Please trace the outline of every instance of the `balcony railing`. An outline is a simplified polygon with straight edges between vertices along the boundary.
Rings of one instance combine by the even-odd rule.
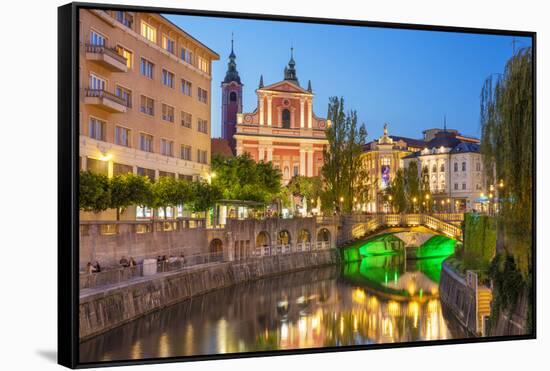
[[[90,44],[86,44],[85,47],[86,55],[87,59],[97,62],[101,64],[112,71],[117,72],[127,72],[127,59],[123,56],[118,53],[116,49],[104,45]]]
[[[85,88],[85,103],[90,104],[97,105],[106,110],[112,112],[117,112],[122,113],[126,112],[126,108],[128,107],[128,101],[118,96],[103,89],[97,89]]]

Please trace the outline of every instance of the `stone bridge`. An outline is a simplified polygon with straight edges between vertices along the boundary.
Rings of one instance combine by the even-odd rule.
[[[461,214],[438,214],[434,215],[424,214],[374,214],[372,215],[356,215],[343,218],[341,231],[339,234],[338,244],[342,244],[355,239],[367,237],[372,234],[381,232],[385,229],[400,227],[408,228],[422,226],[426,227],[435,233],[439,234],[461,241],[462,239],[462,229],[456,224],[461,221]]]

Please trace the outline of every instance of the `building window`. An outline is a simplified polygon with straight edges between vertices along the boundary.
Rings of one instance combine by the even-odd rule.
[[[161,139],[160,142],[160,151],[162,155],[172,157],[173,155],[173,143],[175,142],[165,139]]]
[[[478,182],[476,185],[476,190],[481,190],[481,186]]]
[[[207,103],[208,101],[208,94],[207,90],[203,89],[200,87],[198,87],[198,99],[200,102]]]
[[[102,78],[101,78],[94,74],[90,74],[89,81],[89,88],[92,90],[105,90],[106,86],[106,80]]]
[[[462,171],[466,171],[466,162],[462,162]]]
[[[154,114],[154,101],[153,99],[143,95],[141,95],[140,100],[140,111],[143,113],[153,116]]]
[[[108,175],[108,162],[90,158],[87,158],[87,170],[96,174],[99,174]]]
[[[166,87],[174,88],[174,74],[164,69],[162,71],[162,79],[163,85],[168,86]]]
[[[465,190],[466,188],[466,183],[462,183],[462,190]]]
[[[154,64],[146,59],[145,58],[141,58],[140,71],[142,75],[150,79],[153,79],[154,73]]]
[[[175,44],[174,40],[165,35],[163,35],[162,38],[162,45],[163,49],[164,49],[170,53],[174,54],[175,52]]]
[[[230,102],[236,102],[237,100],[237,96],[236,92],[230,92],[229,99]]]
[[[167,105],[163,103],[162,106],[162,119],[169,122],[174,122],[174,107]]]
[[[160,171],[159,172],[159,177],[168,177],[175,178],[176,176],[176,174],[172,172]],[[171,208],[167,208],[168,214],[170,216],[171,216],[170,213]]]
[[[185,160],[190,161],[192,160],[191,155],[192,157],[191,151],[192,153],[192,147],[187,145],[181,145],[181,150],[180,155],[181,159]]]
[[[140,136],[140,150],[147,152],[153,152],[153,136],[148,134],[141,133]]]
[[[285,128],[290,128],[290,112],[288,109],[284,109],[282,112],[282,127]]]
[[[157,38],[156,40],[157,31],[155,28],[143,21],[141,23],[141,36],[154,43],[156,43]]]
[[[298,165],[294,165],[293,168],[293,174],[294,176],[298,176],[299,174],[299,167]]]
[[[181,91],[183,94],[188,96],[192,96],[192,83],[184,79],[181,79]]]
[[[208,60],[204,59],[206,58],[198,57],[197,60],[197,64],[199,69],[204,72],[207,73],[209,73],[209,65]]]
[[[117,45],[117,51],[119,55],[123,56],[126,60],[126,64],[128,69],[131,69],[133,65],[133,53],[129,50],[119,45]]]
[[[95,118],[90,117],[89,122],[89,136],[94,139],[104,141],[106,140],[106,122]]]
[[[458,183],[454,183],[454,190],[458,190]]]
[[[446,165],[442,164],[440,166],[440,172],[445,172],[445,166]]]
[[[454,172],[458,172],[458,164],[456,161],[454,164]]]
[[[130,108],[132,107],[132,94],[130,90],[123,87],[117,85],[115,91],[115,95],[121,98],[125,101],[125,105]]]
[[[181,53],[180,55],[182,60],[190,64],[192,64],[192,53],[189,49],[182,47],[181,49]]]
[[[141,176],[145,176],[149,178],[152,181],[154,181],[155,177],[155,171],[156,170],[139,167],[137,169],[137,174]]]
[[[105,46],[106,44],[106,37],[101,34],[95,31],[91,31],[90,36],[90,43],[91,45],[100,46]]]
[[[436,164],[433,164],[432,168],[432,172],[434,173],[437,172],[437,168]]]
[[[132,166],[123,164],[115,163],[113,163],[113,175],[120,175],[124,174],[133,173],[133,169]]]
[[[207,164],[207,151],[198,149],[197,152],[197,162],[204,164]]]
[[[129,28],[132,28],[133,24],[133,16],[128,13],[129,12],[120,11],[116,11],[116,20],[124,25]]]
[[[204,133],[208,133],[208,122],[209,121],[198,118],[197,121],[197,130],[200,132]]]
[[[181,111],[181,125],[188,128],[192,128],[192,116],[191,114],[184,111]]]
[[[115,131],[115,143],[122,146],[129,147],[130,147],[130,130],[126,128],[118,126],[116,126]]]
[[[481,164],[480,162],[476,162],[476,171],[481,171]]]

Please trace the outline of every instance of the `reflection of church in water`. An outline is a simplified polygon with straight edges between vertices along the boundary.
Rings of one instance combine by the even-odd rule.
[[[243,85],[236,67],[236,57],[232,47],[226,75],[222,85],[222,138],[228,142],[233,152],[237,154],[248,153],[256,161],[271,161],[275,168],[280,169],[283,175],[283,182],[287,183],[295,175],[318,176],[323,163],[323,147],[328,144],[325,134],[326,128],[330,125],[330,121],[316,116],[313,111],[313,101],[314,95],[310,80],[306,90],[300,85],[295,67],[292,47],[290,60],[285,68],[283,80],[264,86],[262,75],[257,90],[257,108],[251,113],[242,113],[242,93]]]

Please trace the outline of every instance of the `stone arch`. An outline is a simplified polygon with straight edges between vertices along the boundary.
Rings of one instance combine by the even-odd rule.
[[[223,243],[219,238],[215,238],[210,242],[209,247],[209,252],[213,254],[220,253],[224,252],[223,251]]]
[[[262,231],[257,235],[256,240],[256,247],[259,248],[269,246],[271,245],[271,239],[269,233],[265,231]]]
[[[300,230],[298,236],[298,243],[307,243],[311,242],[311,234],[309,230],[305,228],[304,228]]]
[[[290,245],[291,243],[291,235],[289,231],[285,229],[280,231],[279,232],[277,236],[277,244],[280,245]]]
[[[323,228],[319,230],[317,236],[317,241],[320,242],[326,242],[330,241],[331,236],[330,232],[327,228]]]

